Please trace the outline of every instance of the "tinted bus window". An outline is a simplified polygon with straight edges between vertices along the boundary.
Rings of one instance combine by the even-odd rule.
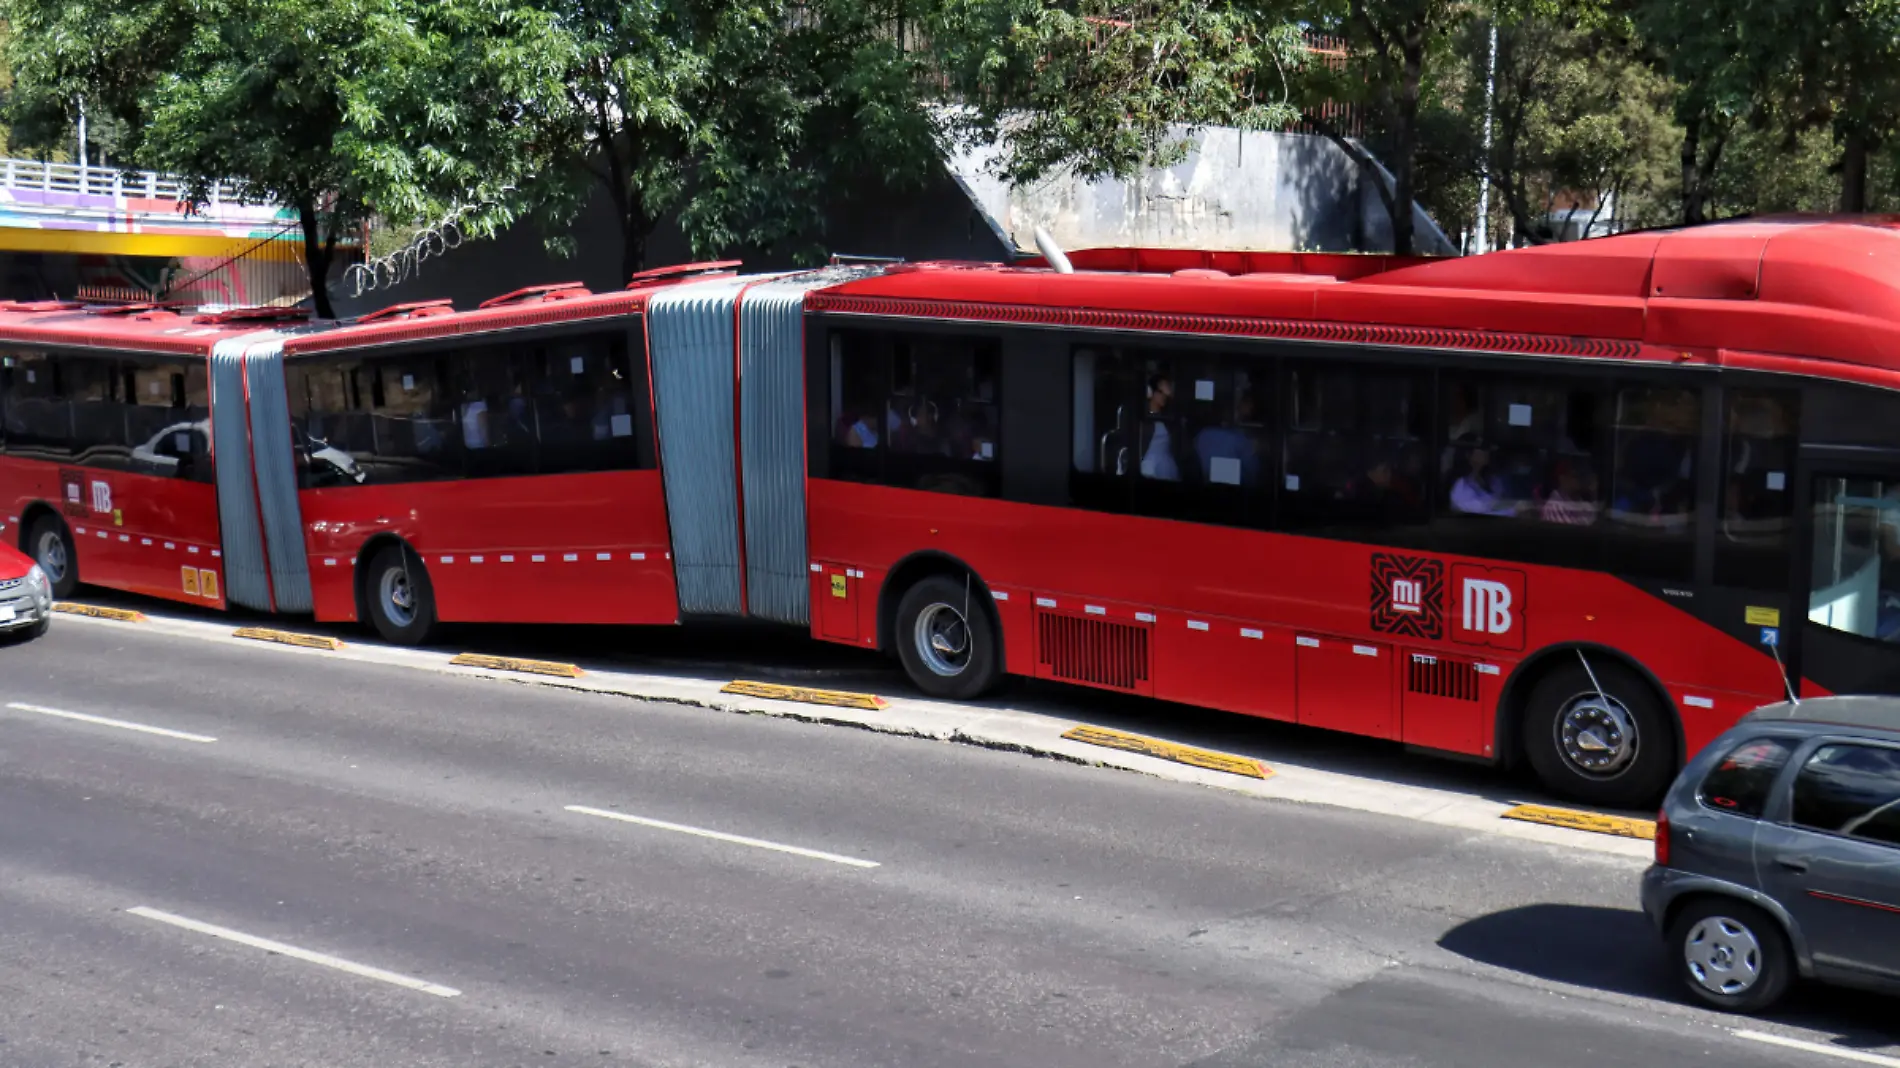
[[[1717,524],[1714,576],[1718,583],[1763,590],[1784,589],[1789,581],[1793,508],[1791,478],[1795,451],[1795,399],[1792,395],[1736,390],[1727,396],[1722,467],[1722,511]]]
[[[993,339],[968,335],[896,334],[864,330],[838,330],[831,335],[831,473],[833,477],[957,495],[996,496],[1000,493],[1000,345]]]
[[[524,347],[523,355],[533,386],[533,416],[539,443],[538,471],[542,474],[651,468],[650,433],[646,433],[646,414],[629,361],[625,335],[615,334],[559,339]]]
[[[6,452],[17,457],[58,461],[71,457],[71,430],[69,413],[59,398],[57,366],[51,356],[43,353],[24,351],[7,355],[5,394],[0,402],[4,407]]]
[[[1814,479],[1813,551],[1808,620],[1841,633],[1891,643],[1900,643],[1900,483],[1867,478],[1820,477]]]
[[[114,360],[101,356],[64,354],[57,357],[59,389],[70,419],[72,448],[80,461],[89,465],[114,468],[122,467],[129,454],[123,381]]]
[[[1446,548],[1465,554],[1587,567],[1598,565],[1597,528],[1603,511],[1602,464],[1605,395],[1593,384],[1555,379],[1460,376],[1447,379],[1440,395],[1445,444],[1438,458]]]
[[[1420,536],[1429,517],[1427,375],[1387,367],[1297,364],[1289,370],[1284,405],[1283,476],[1280,497],[1281,524],[1308,533],[1359,540],[1406,540]]]
[[[1696,486],[1695,464],[1701,407],[1699,394],[1686,388],[1637,387],[1618,390],[1615,403],[1614,464],[1610,505],[1606,526],[1609,569],[1620,573],[1670,580],[1689,580],[1693,569]]]
[[[453,396],[455,414],[461,437],[466,473],[473,478],[534,474],[536,469],[537,412],[529,397],[527,360],[516,358],[522,355],[506,345],[486,345],[455,352],[445,361],[455,386]]]
[[[203,482],[215,481],[211,454],[207,368],[200,360],[129,359],[120,365],[125,394],[130,398],[125,413],[128,436],[130,470],[141,474]]]

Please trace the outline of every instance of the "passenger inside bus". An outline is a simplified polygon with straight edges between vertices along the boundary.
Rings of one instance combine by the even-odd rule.
[[[1147,387],[1148,408],[1145,432],[1148,439],[1142,453],[1140,468],[1143,477],[1163,481],[1180,481],[1179,465],[1174,455],[1172,439],[1166,419],[1166,412],[1173,395],[1173,383],[1166,374],[1155,374],[1150,377]]]
[[[1599,510],[1596,476],[1585,460],[1565,458],[1557,460],[1554,470],[1554,487],[1544,499],[1539,515],[1543,522],[1570,525],[1589,525],[1596,521]]]
[[[1259,443],[1244,427],[1254,424],[1256,415],[1252,391],[1242,387],[1235,402],[1235,420],[1233,424],[1212,424],[1200,430],[1194,438],[1194,448],[1199,461],[1201,477],[1208,483],[1241,485],[1248,488],[1258,485],[1260,465]]]
[[[1518,506],[1506,497],[1502,481],[1492,468],[1490,455],[1484,448],[1471,448],[1466,454],[1466,473],[1454,483],[1450,495],[1451,506],[1458,512],[1477,515],[1510,516],[1518,514]]]

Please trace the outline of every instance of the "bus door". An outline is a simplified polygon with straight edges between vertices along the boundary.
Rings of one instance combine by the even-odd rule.
[[[1803,585],[1807,611],[1791,667],[1803,677],[1803,693],[1900,694],[1900,452],[1816,449],[1804,455],[1804,492],[1796,499],[1806,502],[1806,516],[1801,519],[1802,564],[1797,570],[1797,588]]]

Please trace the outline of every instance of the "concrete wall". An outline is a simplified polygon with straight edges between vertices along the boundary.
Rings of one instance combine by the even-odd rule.
[[[1055,176],[1030,186],[1012,188],[993,176],[994,150],[965,150],[951,158],[951,169],[1016,248],[1032,249],[1034,227],[1042,224],[1064,248],[1127,246],[1272,250],[1391,251],[1391,225],[1375,189],[1344,151],[1324,137],[1218,128],[1193,136],[1185,159],[1169,168],[1150,170],[1127,182],[1111,179],[1086,182],[1072,175]],[[1428,216],[1419,210],[1415,216],[1418,251],[1452,253],[1454,248]]]

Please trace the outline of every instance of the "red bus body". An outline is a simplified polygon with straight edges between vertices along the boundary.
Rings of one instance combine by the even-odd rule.
[[[428,305],[334,326],[204,322],[153,310],[127,315],[22,305],[0,309],[0,343],[12,357],[0,380],[0,518],[21,540],[64,524],[85,582],[180,600],[360,620],[398,571],[428,595],[432,621],[666,623],[694,613],[748,615],[806,627],[815,638],[902,653],[919,684],[918,648],[964,657],[985,640],[981,672],[1038,677],[1344,731],[1482,759],[1582,760],[1575,795],[1641,804],[1644,791],[1587,770],[1614,756],[1654,779],[1757,705],[1798,692],[1900,691],[1900,518],[1900,402],[1900,231],[1881,223],[1786,220],[1730,224],[1442,261],[1331,255],[1103,250],[1071,254],[1075,270],[929,263],[750,278],[690,267],[606,296],[556,285],[459,314]],[[217,484],[139,450],[133,427],[158,358],[208,361]],[[118,377],[40,397],[21,369],[47,353],[112,356]],[[81,408],[125,406],[125,458],[87,467]],[[72,392],[72,456],[34,459],[34,425]],[[933,645],[904,606],[930,583],[965,628]],[[200,375],[170,368],[176,412],[197,419]]]

